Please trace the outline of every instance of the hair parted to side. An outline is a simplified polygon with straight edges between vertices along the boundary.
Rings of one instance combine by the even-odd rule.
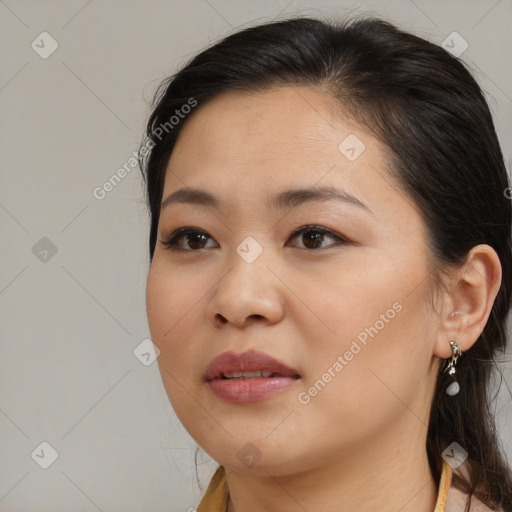
[[[511,202],[505,195],[509,180],[491,115],[482,91],[463,63],[440,47],[381,20],[367,17],[335,22],[299,17],[252,27],[231,35],[197,55],[182,69],[163,83],[156,95],[146,133],[146,140],[152,141],[151,151],[138,155],[146,184],[151,220],[149,247],[151,260],[155,248],[166,167],[177,138],[186,118],[164,134],[161,127],[192,98],[200,106],[225,91],[262,91],[274,86],[291,85],[314,87],[337,99],[345,112],[371,131],[386,145],[390,153],[390,173],[415,202],[427,226],[435,268],[442,269],[444,264],[461,265],[471,248],[479,244],[488,244],[497,252],[502,266],[502,283],[485,329],[473,347],[457,363],[457,377],[461,390],[455,398],[445,394],[449,381],[446,373],[439,374],[429,422],[426,447],[433,476],[439,482],[442,464],[442,452],[455,440],[469,453],[470,480],[457,480],[457,485],[469,494],[467,511],[473,494],[493,509],[512,510],[512,473],[501,448],[491,409],[490,388],[498,354],[504,354],[507,342],[507,315],[510,308],[512,283]]]

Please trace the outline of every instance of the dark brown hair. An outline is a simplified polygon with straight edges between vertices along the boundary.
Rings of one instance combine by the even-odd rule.
[[[502,267],[502,283],[485,329],[475,344],[457,363],[457,376],[462,391],[455,397],[444,393],[449,382],[446,373],[440,372],[431,411],[426,448],[433,477],[439,481],[443,459],[442,452],[455,440],[469,453],[470,480],[457,480],[457,485],[469,494],[467,509],[474,494],[492,509],[512,510],[512,474],[500,445],[491,409],[490,387],[497,355],[504,354],[507,342],[506,325],[512,291],[511,203],[506,194],[509,184],[502,154],[489,109],[480,87],[462,62],[440,47],[379,19],[365,18],[342,22],[329,22],[307,18],[294,18],[252,27],[233,34],[200,53],[178,72],[163,83],[155,99],[145,135],[153,147],[139,158],[146,182],[151,221],[149,247],[151,260],[154,252],[166,167],[179,132],[187,118],[170,128],[169,119],[193,98],[200,106],[226,90],[259,91],[280,85],[304,85],[319,88],[338,100],[346,112],[374,133],[390,150],[392,175],[416,203],[428,229],[432,254],[439,269],[445,264],[462,265],[471,248],[479,244],[489,244],[498,253]]]

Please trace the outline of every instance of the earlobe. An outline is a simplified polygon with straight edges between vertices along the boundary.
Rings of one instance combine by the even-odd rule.
[[[445,359],[451,356],[450,340],[456,340],[463,352],[469,350],[477,340],[484,329],[501,284],[502,271],[499,257],[490,245],[480,244],[471,249],[465,262],[460,269],[455,270],[449,280],[451,284],[445,294],[440,321],[440,331],[435,346],[434,354]]]

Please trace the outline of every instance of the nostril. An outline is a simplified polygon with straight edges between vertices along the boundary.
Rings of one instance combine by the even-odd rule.
[[[228,323],[228,321],[225,317],[220,314],[217,314],[216,317],[217,322],[220,324],[224,324]]]
[[[264,315],[256,314],[250,315],[244,318],[241,318],[239,322],[236,322],[234,318],[230,320],[218,312],[215,316],[215,322],[217,326],[224,325],[231,322],[241,327],[253,321],[260,321],[266,317]]]

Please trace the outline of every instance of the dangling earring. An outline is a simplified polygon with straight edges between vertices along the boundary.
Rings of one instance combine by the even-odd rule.
[[[446,370],[451,377],[452,382],[447,386],[446,392],[449,396],[453,396],[459,393],[460,389],[459,383],[457,381],[455,376],[456,370],[455,366],[459,357],[462,355],[462,352],[456,341],[452,340],[449,342],[452,352],[452,356],[446,360],[446,366],[444,370],[446,373]]]

